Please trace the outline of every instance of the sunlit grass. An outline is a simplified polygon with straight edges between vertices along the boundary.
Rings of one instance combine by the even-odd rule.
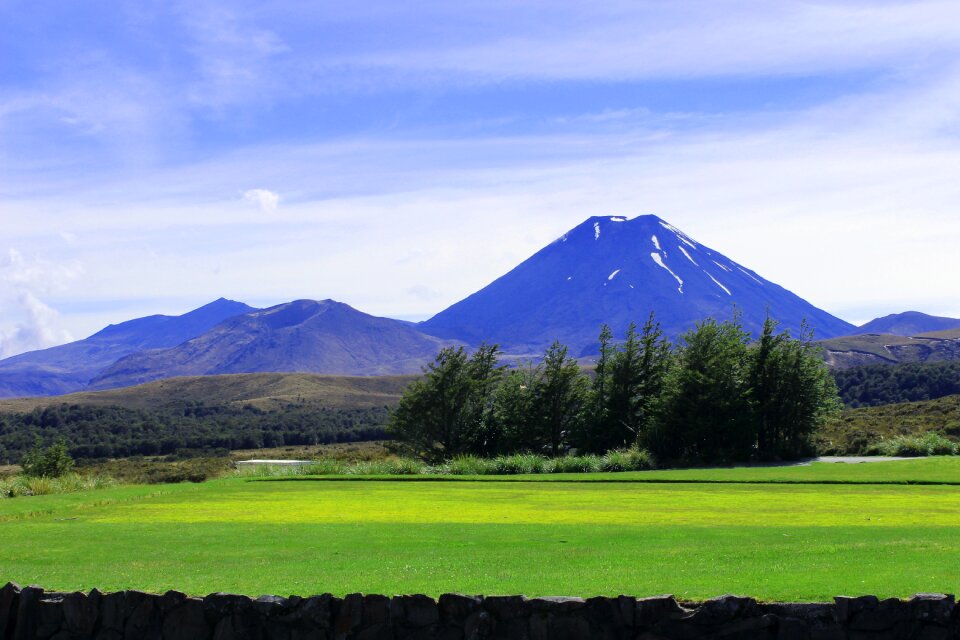
[[[882,596],[905,596],[918,591],[956,592],[960,586],[960,487],[883,484],[729,484],[622,482],[516,482],[508,482],[232,478],[205,483],[147,487],[123,486],[87,492],[0,501],[0,579],[41,584],[51,589],[91,588],[164,590],[175,588],[198,594],[221,590],[258,594],[378,592],[390,594],[418,592],[519,593],[534,595],[655,594],[669,592],[685,598],[703,598],[730,592],[777,600],[823,600],[838,594],[876,593]],[[712,478],[789,472],[807,478],[866,478],[876,471],[903,480],[930,474],[957,478],[957,465],[934,460],[874,464],[790,469],[698,470]]]

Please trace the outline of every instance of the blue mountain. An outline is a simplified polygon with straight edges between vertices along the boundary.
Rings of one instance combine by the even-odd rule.
[[[472,344],[498,342],[509,354],[539,353],[556,338],[571,348],[572,355],[589,355],[597,351],[597,338],[602,322],[610,325],[616,336],[622,334],[631,320],[641,325],[652,310],[667,335],[673,338],[705,318],[728,319],[737,311],[746,330],[758,333],[768,312],[795,336],[804,320],[812,327],[818,339],[852,333],[854,326],[816,307],[787,290],[699,242],[657,216],[647,215],[629,219],[622,217],[591,217],[492,283],[419,325],[422,331],[443,338],[456,338]]]
[[[95,376],[121,358],[143,350],[173,347],[204,333],[229,318],[257,310],[245,304],[222,298],[180,316],[154,315],[111,325],[88,338],[59,346],[17,355],[0,361],[0,397],[56,395],[82,390]]]

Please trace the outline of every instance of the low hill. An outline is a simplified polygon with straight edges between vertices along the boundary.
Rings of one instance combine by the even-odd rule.
[[[875,319],[859,327],[854,334],[883,334],[903,336],[913,336],[924,333],[954,329],[960,329],[960,319],[934,316],[915,311],[908,311],[903,313],[893,314]]]
[[[831,368],[844,368],[867,365],[960,360],[960,329],[954,329],[908,336],[901,336],[885,334],[869,334],[845,336],[818,341],[825,351],[824,357]]]
[[[83,392],[55,397],[40,397],[0,400],[0,413],[21,413],[44,407],[63,404],[99,407],[115,406],[130,409],[151,409],[195,403],[210,405],[251,405],[265,410],[291,403],[316,403],[332,408],[362,408],[396,405],[403,390],[417,376],[334,376],[314,374],[280,373],[256,373],[172,378],[131,387],[93,392]]]

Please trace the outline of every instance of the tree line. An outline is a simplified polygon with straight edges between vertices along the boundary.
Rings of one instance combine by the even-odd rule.
[[[100,407],[64,404],[36,409],[30,412],[0,415],[0,463],[16,463],[35,446],[38,438],[42,444],[49,445],[61,437],[68,444],[70,455],[77,459],[94,459],[149,455],[167,455],[182,451],[201,451],[215,449],[246,449],[292,445],[308,445],[383,439],[389,410],[385,407],[336,409],[308,403],[292,403],[276,409],[263,410],[254,406],[210,405],[198,402],[189,402],[182,405],[151,409],[134,409],[117,406]]]
[[[866,365],[836,371],[834,374],[841,398],[845,405],[852,408],[929,400],[960,393],[960,361],[944,362]]]
[[[609,327],[603,325],[599,337],[599,353],[592,371],[584,370],[559,341],[552,343],[539,362],[509,368],[500,362],[501,350],[495,345],[482,345],[470,354],[463,348],[444,348],[424,370],[424,376],[409,386],[389,419],[388,431],[425,460],[440,460],[468,454],[490,456],[520,452],[537,452],[557,456],[568,452],[597,453],[635,447],[647,449],[663,461],[733,461],[755,459],[788,459],[811,454],[813,431],[839,410],[836,386],[806,326],[796,339],[787,332],[778,332],[775,320],[768,318],[758,339],[752,339],[736,318],[728,321],[705,320],[670,343],[652,313],[641,329],[631,323],[623,339],[616,342]]]

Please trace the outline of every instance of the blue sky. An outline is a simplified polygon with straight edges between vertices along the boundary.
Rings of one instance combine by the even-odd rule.
[[[960,179],[960,5],[952,1],[731,1],[539,2],[38,2],[0,1],[0,356],[90,335],[105,324],[151,313],[179,313],[221,296],[264,306],[297,298],[335,298],[374,314],[423,318],[476,290],[588,216],[658,214],[699,240],[841,317],[856,322],[909,308],[960,317]]]

